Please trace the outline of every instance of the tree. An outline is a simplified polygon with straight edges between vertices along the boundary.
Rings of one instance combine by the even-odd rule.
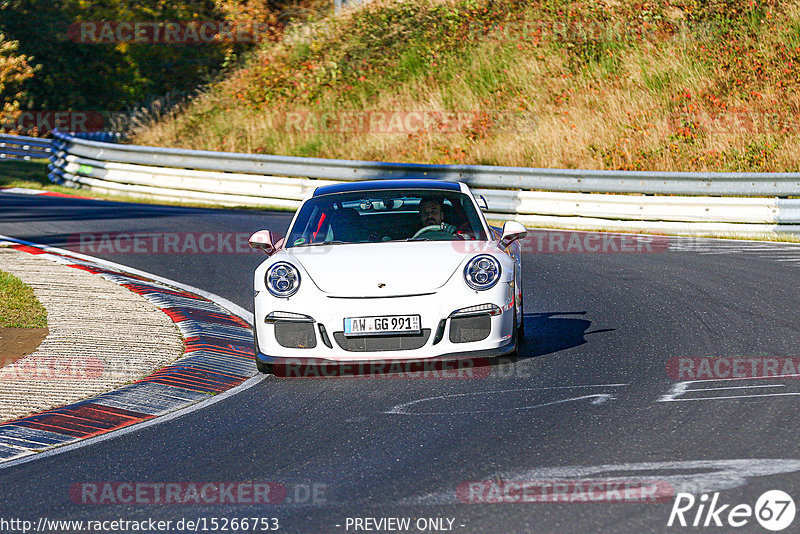
[[[27,57],[36,75],[18,79],[18,92],[23,90],[25,98],[14,98],[23,111],[46,112],[70,111],[83,112],[99,112],[108,116],[136,109],[165,95],[171,95],[175,101],[216,77],[224,65],[232,63],[254,44],[241,39],[210,39],[193,43],[166,43],[153,39],[143,42],[116,37],[107,41],[86,39],[85,35],[101,35],[82,31],[89,27],[117,27],[121,24],[141,23],[159,25],[175,22],[183,24],[207,22],[254,28],[254,41],[277,38],[283,25],[291,19],[301,19],[329,4],[329,0],[103,0],[0,0],[0,32],[16,43],[14,50],[20,57]]]
[[[15,132],[20,130],[17,120],[21,112],[21,101],[23,94],[21,87],[24,82],[34,76],[34,69],[29,63],[29,58],[23,55],[18,54],[19,42],[7,40],[4,34],[0,32],[0,98],[2,98],[2,108],[0,108],[0,124],[4,130]]]

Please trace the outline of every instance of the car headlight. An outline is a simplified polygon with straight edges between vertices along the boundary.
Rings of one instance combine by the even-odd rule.
[[[501,266],[497,259],[489,255],[478,255],[469,261],[465,268],[464,274],[466,283],[472,288],[476,290],[486,290],[491,288],[500,280]]]
[[[291,264],[284,262],[278,262],[269,268],[266,273],[265,280],[266,286],[268,290],[273,296],[280,297],[289,297],[296,293],[300,285],[300,275],[297,269]]]

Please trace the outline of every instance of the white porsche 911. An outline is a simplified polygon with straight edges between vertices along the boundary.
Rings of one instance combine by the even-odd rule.
[[[255,271],[255,348],[258,371],[271,373],[273,364],[291,361],[320,362],[362,362],[372,360],[415,360],[496,357],[516,351],[523,329],[520,239],[528,232],[519,222],[509,221],[501,229],[488,226],[477,201],[464,183],[417,179],[365,181],[319,187],[306,198],[294,216],[285,239],[265,229],[250,237],[250,245],[270,255]]]

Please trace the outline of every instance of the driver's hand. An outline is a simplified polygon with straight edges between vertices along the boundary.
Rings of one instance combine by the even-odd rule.
[[[442,231],[444,231],[448,233],[453,234],[456,232],[456,227],[453,225],[442,222],[441,225]]]

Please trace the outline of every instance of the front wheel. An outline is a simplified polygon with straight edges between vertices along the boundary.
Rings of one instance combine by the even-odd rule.
[[[258,372],[266,374],[273,374],[273,365],[270,363],[266,363],[259,360],[258,355],[260,352],[257,335],[255,328],[253,329],[254,340],[255,361]]]
[[[256,356],[255,360],[257,369],[260,373],[269,374],[273,374],[273,364],[261,362]]]
[[[512,334],[514,346],[513,351],[508,355],[515,358],[518,354],[520,343],[519,330],[516,325],[517,323],[517,314],[516,307],[514,307],[513,325]]]

